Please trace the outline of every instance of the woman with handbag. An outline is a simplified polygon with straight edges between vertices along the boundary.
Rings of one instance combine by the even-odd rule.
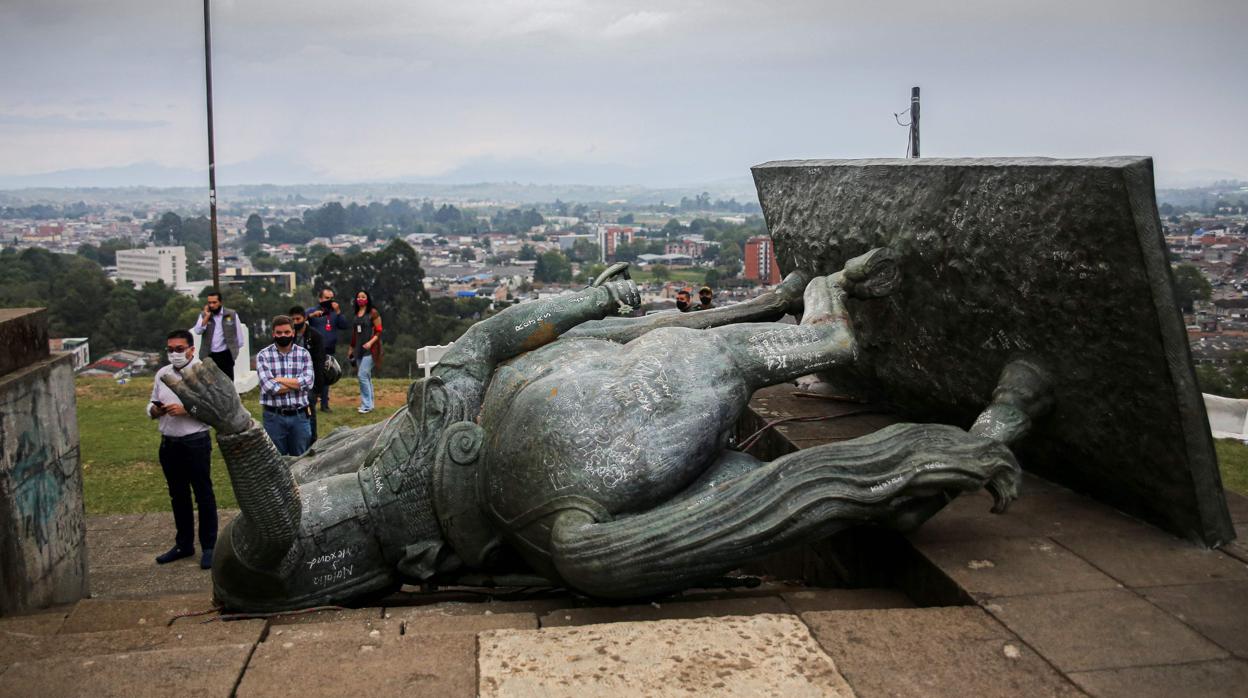
[[[348,359],[357,366],[357,377],[359,382],[361,397],[360,406],[357,411],[361,414],[366,414],[374,409],[374,393],[371,379],[373,371],[379,368],[382,357],[381,335],[382,331],[382,322],[380,312],[373,306],[369,293],[362,290],[357,292],[354,303],[354,314],[352,318],[352,336],[348,352]]]

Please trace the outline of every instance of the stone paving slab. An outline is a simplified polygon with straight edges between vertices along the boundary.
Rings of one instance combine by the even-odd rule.
[[[530,696],[582,698],[628,695],[667,696],[701,695],[799,698],[803,696],[853,696],[852,691],[802,623],[793,615],[759,615],[744,617],[677,619],[541,629],[534,631],[502,630],[483,633],[479,639],[480,695],[484,698]]]
[[[1229,490],[1225,492],[1229,512],[1233,523],[1248,523],[1248,496]]]
[[[396,619],[371,618],[364,620],[360,619],[311,623],[278,625],[270,628],[265,642],[305,642],[327,640],[353,640],[363,643],[380,643],[388,641],[398,641],[403,633],[403,622]]]
[[[985,539],[939,543],[915,543],[918,550],[936,564],[962,588],[976,598],[1117,588],[1119,583],[1048,538],[989,538]]]
[[[87,517],[87,525],[88,533],[95,531],[107,531],[130,528],[137,524],[146,514],[139,513],[137,514],[127,514],[97,515]]]
[[[1234,526],[1236,532],[1237,538],[1223,547],[1222,551],[1242,562],[1248,563],[1248,523],[1236,523]]]
[[[59,633],[75,633],[130,629],[146,627],[166,627],[179,614],[202,611],[213,607],[211,597],[206,595],[189,595],[185,596],[168,596],[147,600],[87,599],[80,601],[66,619]]]
[[[1117,510],[1066,489],[1038,490],[1029,495],[1025,494],[1012,504],[1005,515],[1017,517],[1040,534],[1047,537],[1056,537],[1066,535],[1132,535],[1155,532],[1156,528]]]
[[[1025,644],[979,608],[971,607],[932,608],[818,612],[804,613],[802,617],[858,696],[949,696],[957,698],[968,696],[1078,696],[1079,691]]]
[[[1099,698],[1174,698],[1180,696],[1190,696],[1204,698],[1242,698],[1248,694],[1248,663],[1237,660],[1219,660],[1215,661],[1175,665],[1139,667],[1071,674],[1071,679],[1090,695]]]
[[[146,599],[168,595],[178,595],[197,594],[210,597],[212,592],[211,571],[199,569],[198,558],[190,558],[159,567],[153,561],[142,566],[124,565],[108,565],[90,568],[90,581],[93,598]]]
[[[811,611],[854,610],[890,608],[915,608],[914,602],[901,591],[892,589],[810,589],[781,593],[780,596],[794,613],[802,613]]]
[[[383,609],[379,607],[366,607],[360,608],[329,609],[297,614],[286,614],[274,616],[270,619],[271,626],[276,627],[280,626],[332,622],[380,620],[383,616]]]
[[[477,615],[449,615],[430,613],[408,616],[403,619],[403,633],[406,638],[418,638],[425,635],[438,635],[448,633],[466,633],[474,635],[482,631],[501,629],[535,629],[539,627],[538,618],[534,613],[491,613],[475,614]]]
[[[450,601],[404,606],[388,606],[385,611],[395,617],[425,613],[435,613],[457,615],[483,614],[487,612],[498,614],[505,613],[533,613],[540,616],[556,610],[579,607],[585,605],[585,601],[569,595],[551,598],[488,600],[475,599],[471,601]]]
[[[995,514],[990,511],[992,504],[991,496],[984,489],[977,492],[960,495],[917,530],[906,537],[914,543],[936,543],[1009,537],[1037,537],[1041,535],[1039,530],[1028,523],[1024,518],[1015,515],[1012,509],[1000,514]],[[1024,486],[1022,497],[1030,496]]]
[[[215,646],[233,644],[254,644],[260,641],[266,624],[262,619],[229,624],[213,623],[198,627],[176,630],[164,627],[147,627],[135,629],[66,634],[41,637],[0,633],[0,665],[24,661],[28,662],[55,657],[86,656],[193,647]]]
[[[1145,598],[1173,615],[1225,649],[1242,658],[1248,658],[1248,581],[1229,581],[1206,584],[1160,587],[1138,590]],[[1248,694],[1248,683],[1244,690]]]
[[[1226,658],[1226,652],[1179,621],[1129,590],[1108,590],[996,598],[984,607],[1063,672],[1070,672],[1161,664],[1170,664]]]
[[[0,633],[5,633],[23,635],[53,635],[59,632],[70,610],[62,608],[55,611],[4,617],[0,617]]]
[[[383,641],[357,640],[281,640],[272,638],[258,645],[238,687],[236,696],[290,696],[296,698],[316,698],[320,696],[367,695],[371,698],[425,696],[441,698],[469,698],[477,695],[476,638],[469,634],[426,635],[416,640]]]
[[[251,643],[219,646],[168,649],[78,657],[61,657],[12,664],[0,677],[0,696],[43,696],[98,698],[103,697],[132,698],[136,696],[229,696],[252,650]]]
[[[1105,534],[1056,537],[1058,542],[1106,573],[1129,587],[1140,587],[1185,584],[1234,579],[1248,579],[1248,565],[1217,550],[1208,550],[1160,531],[1154,530],[1125,537]]]
[[[766,596],[703,601],[657,602],[649,604],[592,607],[556,610],[540,617],[540,625],[544,628],[632,621],[651,621],[673,619],[689,619],[710,617],[745,616],[760,614],[787,614],[791,612],[789,607],[780,597]]]

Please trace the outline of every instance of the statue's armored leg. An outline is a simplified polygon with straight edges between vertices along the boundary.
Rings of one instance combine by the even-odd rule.
[[[821,538],[847,527],[865,523],[906,524],[913,501],[949,491],[971,491],[987,485],[1001,508],[1014,496],[1021,472],[1008,448],[998,442],[943,425],[898,424],[849,442],[820,446],[790,454],[710,488],[676,498],[652,510],[611,521],[596,522],[583,511],[566,511],[556,522],[551,534],[551,560],[566,584],[587,594],[612,598],[636,598],[673,591],[727,572],[746,562],[803,541]]]

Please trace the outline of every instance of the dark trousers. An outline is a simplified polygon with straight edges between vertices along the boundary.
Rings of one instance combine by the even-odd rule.
[[[318,438],[317,423],[317,417],[316,400],[313,399],[307,409],[310,427],[310,436],[309,447],[316,442]]]
[[[280,454],[290,456],[300,456],[308,449],[311,435],[309,421],[306,408],[300,408],[291,414],[284,414],[268,409],[263,410],[262,421],[263,427]]]
[[[214,363],[222,370],[230,380],[234,380],[234,371],[235,359],[228,349],[226,351],[218,352],[212,352],[209,356]]]
[[[192,491],[199,511],[199,539],[202,550],[215,548],[218,531],[218,522],[215,497],[210,474],[211,440],[206,430],[199,434],[184,438],[163,437],[159,450],[159,459],[167,484],[175,523],[177,547],[192,551],[194,538],[194,509],[192,505]]]
[[[326,409],[329,405],[329,384],[323,381],[316,389],[316,395],[319,399],[321,407]],[[326,356],[329,357],[335,356],[335,352],[336,348],[332,347],[326,347]],[[313,426],[313,433],[315,438],[315,423]]]

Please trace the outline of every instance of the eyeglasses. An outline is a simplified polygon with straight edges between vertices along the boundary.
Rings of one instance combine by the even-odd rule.
[[[189,345],[183,345],[179,346],[166,346],[166,351],[172,353],[177,353],[186,351],[189,347]]]

